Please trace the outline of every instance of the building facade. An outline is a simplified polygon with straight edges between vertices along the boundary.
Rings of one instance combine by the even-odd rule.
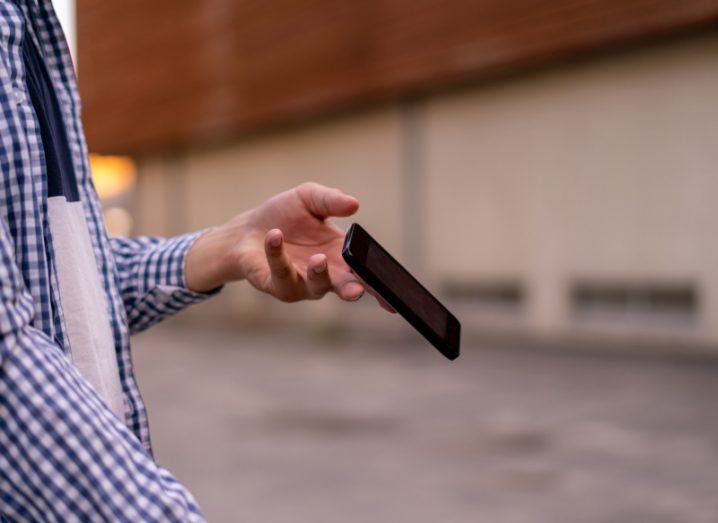
[[[151,77],[130,73],[115,90],[107,88],[119,66],[128,71],[143,59],[134,48],[120,52],[129,31],[147,31],[128,14],[115,33],[98,42],[97,21],[112,10],[92,2],[85,20],[79,0],[79,68],[91,149],[134,156],[139,167],[138,181],[127,201],[138,233],[171,234],[216,224],[305,179],[336,186],[358,197],[362,205],[356,219],[456,310],[468,335],[507,334],[538,339],[586,338],[607,342],[641,342],[718,347],[718,206],[713,202],[718,192],[718,3],[689,2],[662,17],[637,7],[660,9],[659,2],[618,2],[609,13],[571,14],[580,2],[564,1],[559,12],[530,12],[527,23],[519,16],[521,1],[505,14],[495,2],[449,2],[455,13],[433,21],[426,16],[437,3],[425,2],[424,16],[402,21],[402,2],[371,2],[380,28],[362,25],[348,43],[337,32],[353,15],[340,9],[324,22],[337,26],[316,37],[323,24],[311,25],[312,5],[293,15],[299,65],[292,66],[292,41],[267,41],[262,63],[239,64],[236,71],[211,72],[225,61],[250,56],[261,42],[218,37],[202,51],[181,39],[164,51],[171,61],[175,53],[196,53],[186,61],[209,62],[199,79],[178,77],[178,97],[168,95],[165,70]],[[327,300],[297,308],[273,302],[243,286],[235,286],[196,312],[197,317],[247,324],[310,324],[318,327],[397,329],[395,320],[378,314],[369,304],[358,307]],[[232,16],[231,2],[209,2],[218,10],[190,18],[197,4],[180,1],[174,29],[193,34],[234,34],[220,22]],[[484,6],[482,26],[461,23],[469,4]],[[430,41],[421,53],[401,42],[401,34]],[[254,13],[252,30],[273,34],[261,13]],[[133,126],[131,107],[149,108]],[[289,85],[273,86],[285,71]],[[387,41],[390,27],[405,31]],[[147,81],[148,89],[129,86]],[[321,44],[335,46],[323,54]]]

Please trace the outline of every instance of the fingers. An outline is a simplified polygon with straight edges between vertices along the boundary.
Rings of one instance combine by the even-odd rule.
[[[319,299],[332,290],[342,299],[348,301],[355,301],[362,297],[366,289],[375,296],[381,306],[390,312],[395,312],[384,300],[365,284],[343,263],[334,263],[330,266],[326,255],[322,253],[313,254],[306,262],[306,277],[299,272],[286,251],[282,232],[278,229],[271,229],[265,236],[264,245],[268,271],[257,278],[261,279],[257,286],[283,301],[292,302],[304,299]]]
[[[265,251],[270,273],[269,277],[270,279],[269,285],[273,293],[277,297],[286,301],[294,301],[303,297],[304,285],[303,281],[299,276],[293,264],[285,252],[282,232],[278,229],[272,229],[265,235]]]
[[[367,288],[369,293],[374,296],[380,306],[385,310],[390,313],[395,314],[396,310],[371,288]]]
[[[364,287],[352,273],[347,271],[342,271],[333,277],[333,288],[336,294],[342,299],[348,301],[355,301],[362,297],[364,293]]]
[[[297,191],[304,204],[311,213],[318,218],[323,219],[331,216],[344,217],[352,215],[356,213],[359,207],[358,201],[354,198],[344,193],[338,189],[331,188],[312,182],[308,182],[297,187]]]
[[[332,286],[328,268],[327,259],[324,254],[315,254],[309,258],[307,266],[307,285],[309,297],[313,299],[318,299],[324,296],[327,292],[331,290]]]
[[[355,274],[352,272],[361,283],[369,294],[373,296],[381,307],[388,312],[395,314],[396,310],[387,302],[370,286],[362,279]]]

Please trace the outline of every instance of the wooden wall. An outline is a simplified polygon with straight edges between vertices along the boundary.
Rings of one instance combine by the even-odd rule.
[[[78,61],[86,130],[92,151],[135,154],[163,151],[234,137],[251,131],[294,122],[324,114],[418,94],[563,59],[718,24],[718,0],[207,0],[78,0]]]

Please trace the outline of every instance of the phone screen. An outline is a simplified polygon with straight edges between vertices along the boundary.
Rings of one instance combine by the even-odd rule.
[[[385,253],[383,249],[376,243],[372,242],[368,246],[366,262],[366,266],[395,294],[403,299],[406,303],[411,305],[414,312],[423,321],[427,324],[442,338],[446,336],[447,317],[446,310],[439,304],[437,300],[415,281],[403,267]]]
[[[452,360],[459,356],[460,337],[461,325],[454,315],[375,240],[359,224],[353,224],[348,230],[342,254],[345,260],[351,268],[445,356]]]

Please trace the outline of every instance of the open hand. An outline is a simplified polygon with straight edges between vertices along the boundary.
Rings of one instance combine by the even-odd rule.
[[[256,288],[286,302],[320,298],[332,290],[344,300],[353,301],[359,299],[366,289],[343,260],[341,254],[345,233],[330,221],[330,217],[344,217],[352,215],[358,210],[359,202],[339,190],[309,182],[274,196],[256,208],[235,217],[226,224],[207,233],[198,239],[188,253],[186,265],[186,278],[188,287],[194,290],[207,291],[229,281],[246,279]],[[383,308],[392,309],[380,300]]]

